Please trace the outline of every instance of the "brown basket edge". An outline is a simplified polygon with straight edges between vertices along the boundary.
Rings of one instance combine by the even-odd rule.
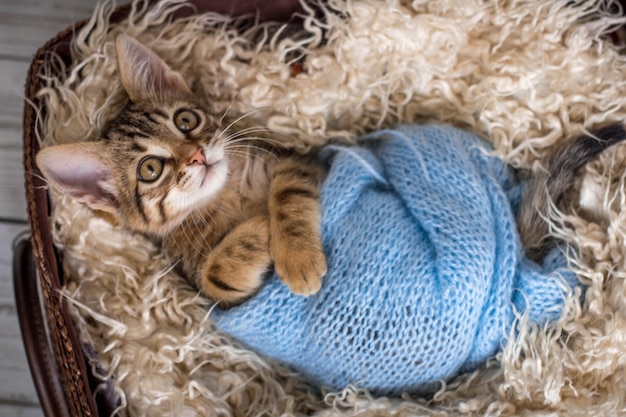
[[[36,154],[40,151],[36,132],[38,118],[41,114],[36,111],[43,105],[37,97],[37,93],[44,84],[39,74],[52,57],[51,51],[69,61],[69,45],[75,33],[82,29],[89,22],[87,18],[63,30],[37,50],[32,60],[27,73],[23,119],[23,159],[28,222],[30,226],[32,249],[40,283],[43,306],[50,334],[46,336],[46,329],[34,322],[22,327],[33,333],[32,337],[23,337],[25,345],[40,342],[39,346],[25,346],[28,356],[37,354],[41,349],[50,348],[56,363],[48,363],[44,368],[45,374],[38,373],[41,369],[34,368],[32,362],[36,359],[28,357],[33,379],[38,382],[36,388],[45,416],[56,416],[65,409],[72,416],[94,416],[99,414],[98,409],[110,413],[116,404],[97,402],[90,386],[90,373],[78,336],[74,328],[65,302],[60,294],[62,272],[58,265],[58,259],[53,245],[49,224],[49,201],[44,182],[35,161]],[[130,14],[130,5],[124,5],[116,9],[111,17],[111,21],[120,21]],[[65,407],[58,403],[58,392],[64,393]],[[37,279],[36,275],[21,279]],[[36,308],[41,308],[40,302],[36,302]],[[40,346],[47,341],[48,346]]]

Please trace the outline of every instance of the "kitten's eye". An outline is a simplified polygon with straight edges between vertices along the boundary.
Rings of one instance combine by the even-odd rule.
[[[161,175],[163,170],[163,160],[159,158],[155,157],[146,157],[139,163],[138,170],[138,179],[145,182],[153,182],[157,180]]]
[[[181,132],[185,133],[190,131],[196,128],[199,123],[199,119],[196,113],[190,110],[180,110],[175,114],[174,118],[174,122],[176,126]]]

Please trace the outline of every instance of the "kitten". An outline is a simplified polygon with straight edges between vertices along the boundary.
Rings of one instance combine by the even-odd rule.
[[[93,209],[107,214],[123,227],[145,234],[161,245],[167,255],[180,266],[184,275],[193,280],[206,296],[226,306],[238,304],[257,292],[273,262],[275,271],[294,293],[310,296],[319,290],[326,268],[320,233],[319,186],[323,173],[311,157],[297,155],[273,145],[273,139],[247,138],[248,134],[263,134],[257,128],[245,126],[245,118],[219,118],[194,96],[181,75],[173,70],[154,53],[130,37],[118,36],[116,43],[121,81],[131,101],[109,125],[103,140],[44,148],[37,156],[37,164],[52,187],[85,203]],[[526,189],[518,214],[518,227],[528,258],[539,262],[554,243],[548,238],[549,226],[545,219],[550,201],[557,203],[572,183],[577,170],[610,145],[626,139],[623,126],[615,124],[565,143],[550,156],[545,170],[534,177]]]
[[[274,270],[295,294],[309,295],[318,291],[326,271],[326,262],[320,238],[320,211],[318,193],[322,172],[313,158],[292,154],[273,145],[274,140],[248,137],[265,133],[261,129],[243,126],[245,119],[219,118],[210,112],[205,103],[196,99],[180,74],[174,71],[153,52],[130,37],[120,35],[116,40],[120,76],[131,101],[110,124],[103,136],[103,140],[50,147],[42,150],[36,159],[43,174],[53,187],[85,203],[93,209],[105,213],[123,227],[146,235],[161,245],[165,252],[208,297],[226,306],[237,304],[256,293],[273,262]]]

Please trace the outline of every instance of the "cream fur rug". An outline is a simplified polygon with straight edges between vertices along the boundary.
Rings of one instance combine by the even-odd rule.
[[[116,25],[106,24],[113,7],[109,2],[98,8],[89,24],[74,37],[72,69],[66,78],[48,78],[48,87],[40,91],[49,113],[39,128],[43,145],[94,139],[126,101],[116,68],[114,37],[124,31],[150,46],[184,76],[222,112],[229,107],[267,119],[269,127],[292,135],[294,147],[325,143],[331,137],[349,138],[400,121],[438,121],[455,124],[483,135],[495,145],[498,154],[517,167],[541,169],[537,162],[551,147],[575,133],[606,122],[626,120],[626,60],[603,35],[626,21],[597,9],[594,1],[470,1],[330,0],[321,21],[305,12],[305,30],[297,37],[285,38],[276,27],[259,26],[240,34],[223,17],[207,14],[175,21],[170,18],[181,2],[166,0],[150,11],[138,2],[128,20]],[[555,212],[554,233],[577,246],[576,258],[571,261],[587,289],[583,304],[573,294],[560,321],[547,328],[532,328],[521,318],[516,334],[497,357],[478,372],[456,379],[431,398],[383,399],[351,387],[319,397],[307,392],[296,376],[239,347],[213,329],[206,301],[173,272],[165,260],[148,242],[115,229],[75,202],[56,196],[52,223],[69,282],[63,294],[70,300],[82,340],[97,352],[97,361],[113,381],[120,400],[119,415],[192,416],[321,415],[372,416],[436,415],[545,416],[626,415],[626,316],[624,306],[626,267],[626,146],[611,149],[581,173],[579,184],[562,212]],[[304,72],[292,77],[290,62],[304,57]]]

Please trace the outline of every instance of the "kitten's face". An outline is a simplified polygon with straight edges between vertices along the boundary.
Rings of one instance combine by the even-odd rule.
[[[133,103],[126,107],[110,125],[105,135],[107,147],[109,151],[108,158],[111,164],[118,164],[119,169],[113,170],[113,179],[116,184],[118,208],[126,226],[132,229],[163,235],[177,225],[193,211],[210,204],[223,187],[227,178],[228,166],[224,146],[225,135],[209,112],[200,105],[189,99],[174,98],[167,100],[161,100],[157,103],[149,101]]]
[[[107,212],[126,228],[163,236],[178,225],[193,211],[208,205],[224,187],[228,171],[225,149],[226,133],[219,128],[221,120],[215,120],[205,107],[194,99],[190,89],[180,74],[174,71],[152,51],[131,38],[119,35],[116,42],[121,81],[130,99],[129,103],[109,125],[103,140],[48,147],[37,155],[37,163],[49,183],[60,191],[85,203],[95,210]]]

